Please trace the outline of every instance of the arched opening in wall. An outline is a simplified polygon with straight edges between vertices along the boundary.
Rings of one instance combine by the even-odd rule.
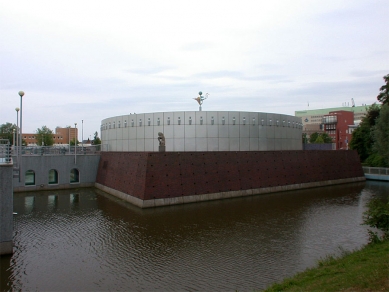
[[[47,183],[52,184],[58,184],[58,173],[55,169],[51,169],[49,172],[49,182]]]
[[[26,186],[31,185],[35,185],[35,172],[32,170],[27,170],[25,173],[25,184]]]
[[[79,183],[79,170],[75,168],[71,170],[70,173],[70,183]]]

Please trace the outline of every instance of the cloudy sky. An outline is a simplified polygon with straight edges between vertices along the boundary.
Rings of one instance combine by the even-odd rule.
[[[19,90],[23,90],[23,133],[34,133],[38,127],[45,125],[54,130],[56,126],[84,125],[84,138],[93,137],[93,133],[99,130],[102,119],[123,114],[168,111],[198,111],[198,105],[194,99],[200,90],[211,95],[203,103],[203,110],[228,110],[274,112],[293,115],[298,110],[311,109],[341,106],[354,98],[356,105],[371,104],[375,101],[384,76],[389,73],[389,4],[387,0],[327,0],[217,1],[212,0],[180,1],[168,0],[118,1],[114,0],[40,1],[0,0],[0,124],[7,122],[17,123],[15,108],[20,106]]]

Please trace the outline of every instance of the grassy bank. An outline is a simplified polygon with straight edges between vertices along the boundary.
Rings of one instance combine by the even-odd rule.
[[[370,244],[360,250],[346,254],[339,258],[329,257],[321,260],[316,268],[309,269],[291,278],[286,279],[281,283],[272,285],[264,291],[268,292],[279,291],[354,291],[389,291],[389,240],[380,243]]]

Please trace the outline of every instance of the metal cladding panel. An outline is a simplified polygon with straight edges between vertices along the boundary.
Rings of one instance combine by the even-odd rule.
[[[196,139],[194,138],[185,138],[185,151],[196,151]]]
[[[230,127],[226,124],[222,125],[218,125],[218,137],[221,138],[228,138],[228,127]]]
[[[228,112],[228,124],[230,125],[234,125],[235,122],[235,125],[239,125],[240,117],[240,116],[239,112]]]
[[[153,126],[154,124],[154,114],[152,113],[147,113],[145,114],[144,115],[145,119],[144,122],[144,126]]]
[[[158,120],[159,122],[159,126],[163,126],[165,121],[164,118],[164,114],[162,113],[154,113],[153,118],[153,124],[154,126],[158,126]]]
[[[157,138],[158,136],[159,135],[155,136],[154,135],[153,126],[145,126],[144,129],[145,137],[146,139]]]
[[[175,151],[174,148],[174,139],[172,138],[165,138],[165,141],[166,151]]]
[[[249,137],[252,138],[258,138],[259,136],[259,126],[257,124],[255,125],[250,124],[249,127]]]
[[[128,142],[130,142],[128,140],[124,140],[123,143],[123,151],[129,151],[129,146]]]
[[[282,139],[280,138],[276,139],[274,139],[274,150],[282,150]]]
[[[239,150],[240,151],[249,151],[250,149],[250,139],[248,138],[240,138],[239,143],[240,143]]]
[[[135,126],[138,127],[139,127],[141,122],[142,126],[144,126],[145,122],[145,114],[136,114],[135,117],[136,121],[135,122]]]
[[[183,138],[175,138],[173,143],[174,143],[173,147],[174,151],[184,151],[185,149],[185,139]]]
[[[273,151],[275,148],[275,143],[274,139],[269,139],[269,138],[266,140],[267,148],[266,150],[269,151]]]
[[[112,140],[110,144],[110,149],[109,147],[110,151],[117,151],[117,140]]]
[[[202,124],[204,125],[195,125],[195,137],[206,137],[207,133],[207,128],[206,124]]]
[[[136,129],[135,127],[131,127],[128,129],[129,135],[129,139],[136,139]]]
[[[249,150],[252,151],[258,151],[259,149],[259,139],[257,138],[249,138],[249,147],[250,145]]]
[[[249,138],[250,130],[250,125],[247,124],[247,120],[246,123],[246,125],[240,125],[239,128],[239,134],[241,138]]]
[[[267,126],[266,127],[266,138],[274,139],[275,137],[275,126],[269,126],[271,125]]]
[[[266,151],[268,150],[267,145],[267,139],[265,138],[259,138],[258,141],[258,151]]]
[[[195,117],[196,125],[200,125],[201,124],[201,120],[203,121],[203,125],[206,125],[207,123],[207,117],[206,112],[198,111],[199,112],[195,112]]]
[[[145,151],[145,139],[137,139],[136,142],[136,151]]]
[[[219,138],[218,141],[219,139],[218,143],[219,147],[219,151],[229,151],[229,138]]]
[[[183,125],[184,124],[185,116],[185,112],[173,112],[173,125],[178,125],[180,120],[180,125]]]
[[[137,151],[137,140],[135,139],[130,139],[128,145],[128,151]]]
[[[116,151],[123,151],[123,145],[122,140],[117,140]]]
[[[207,137],[210,138],[217,138],[218,136],[218,127],[215,123],[214,125],[207,125]]]
[[[168,137],[169,139],[173,139],[174,137],[174,126],[172,125],[165,125],[163,129],[163,132],[166,140]]]
[[[123,138],[124,140],[128,140],[130,138],[129,133],[129,128],[127,127],[128,128],[123,128]]]
[[[142,126],[140,126],[136,127],[136,135],[137,139],[144,139],[145,137],[144,127],[142,123]]]
[[[229,149],[230,147],[229,151],[239,151],[239,138],[230,138],[229,141]]]
[[[218,151],[218,147],[219,147],[218,145],[219,139],[217,138],[208,138],[207,141],[207,151]]]
[[[267,132],[267,126],[265,126],[259,125],[258,128],[258,137],[261,138],[266,138]]]
[[[191,120],[192,125],[194,125],[196,120],[196,112],[194,111],[189,111],[185,112],[184,120],[184,124],[187,125],[189,125]]]
[[[239,125],[235,124],[236,125],[229,125],[229,138],[239,138]]]
[[[195,138],[196,144],[196,151],[207,151],[207,139],[205,138]]]
[[[192,124],[193,125],[185,125],[184,128],[185,134],[185,138],[195,138],[196,134],[196,126]]]
[[[119,140],[122,140],[123,138],[123,129],[122,128],[118,128],[117,130],[116,128],[117,137],[115,137]]]
[[[173,130],[174,128],[173,132],[174,130],[173,137],[176,139],[183,139],[184,137],[185,132],[184,129],[185,131],[185,126],[181,124],[182,125],[173,125]]]
[[[223,121],[224,123],[224,125],[228,125],[228,112],[219,112],[218,117],[218,125],[223,125]]]
[[[212,123],[212,119],[215,126],[216,125],[218,120],[218,112],[216,111],[208,111],[207,113],[206,111],[207,119],[207,125],[211,125]]]
[[[155,141],[157,139],[145,139],[144,146],[145,151],[154,151],[154,147]]]

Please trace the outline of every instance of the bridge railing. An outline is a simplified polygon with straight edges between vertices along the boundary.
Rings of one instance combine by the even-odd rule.
[[[373,167],[363,166],[363,170],[365,174],[385,175],[389,175],[389,168],[377,167]]]
[[[12,150],[11,145],[8,139],[0,139],[0,164],[10,164],[12,161]]]
[[[65,145],[67,146],[26,146],[22,147],[22,156],[29,155],[85,155],[96,154],[100,152],[100,145],[86,146],[71,146]]]

